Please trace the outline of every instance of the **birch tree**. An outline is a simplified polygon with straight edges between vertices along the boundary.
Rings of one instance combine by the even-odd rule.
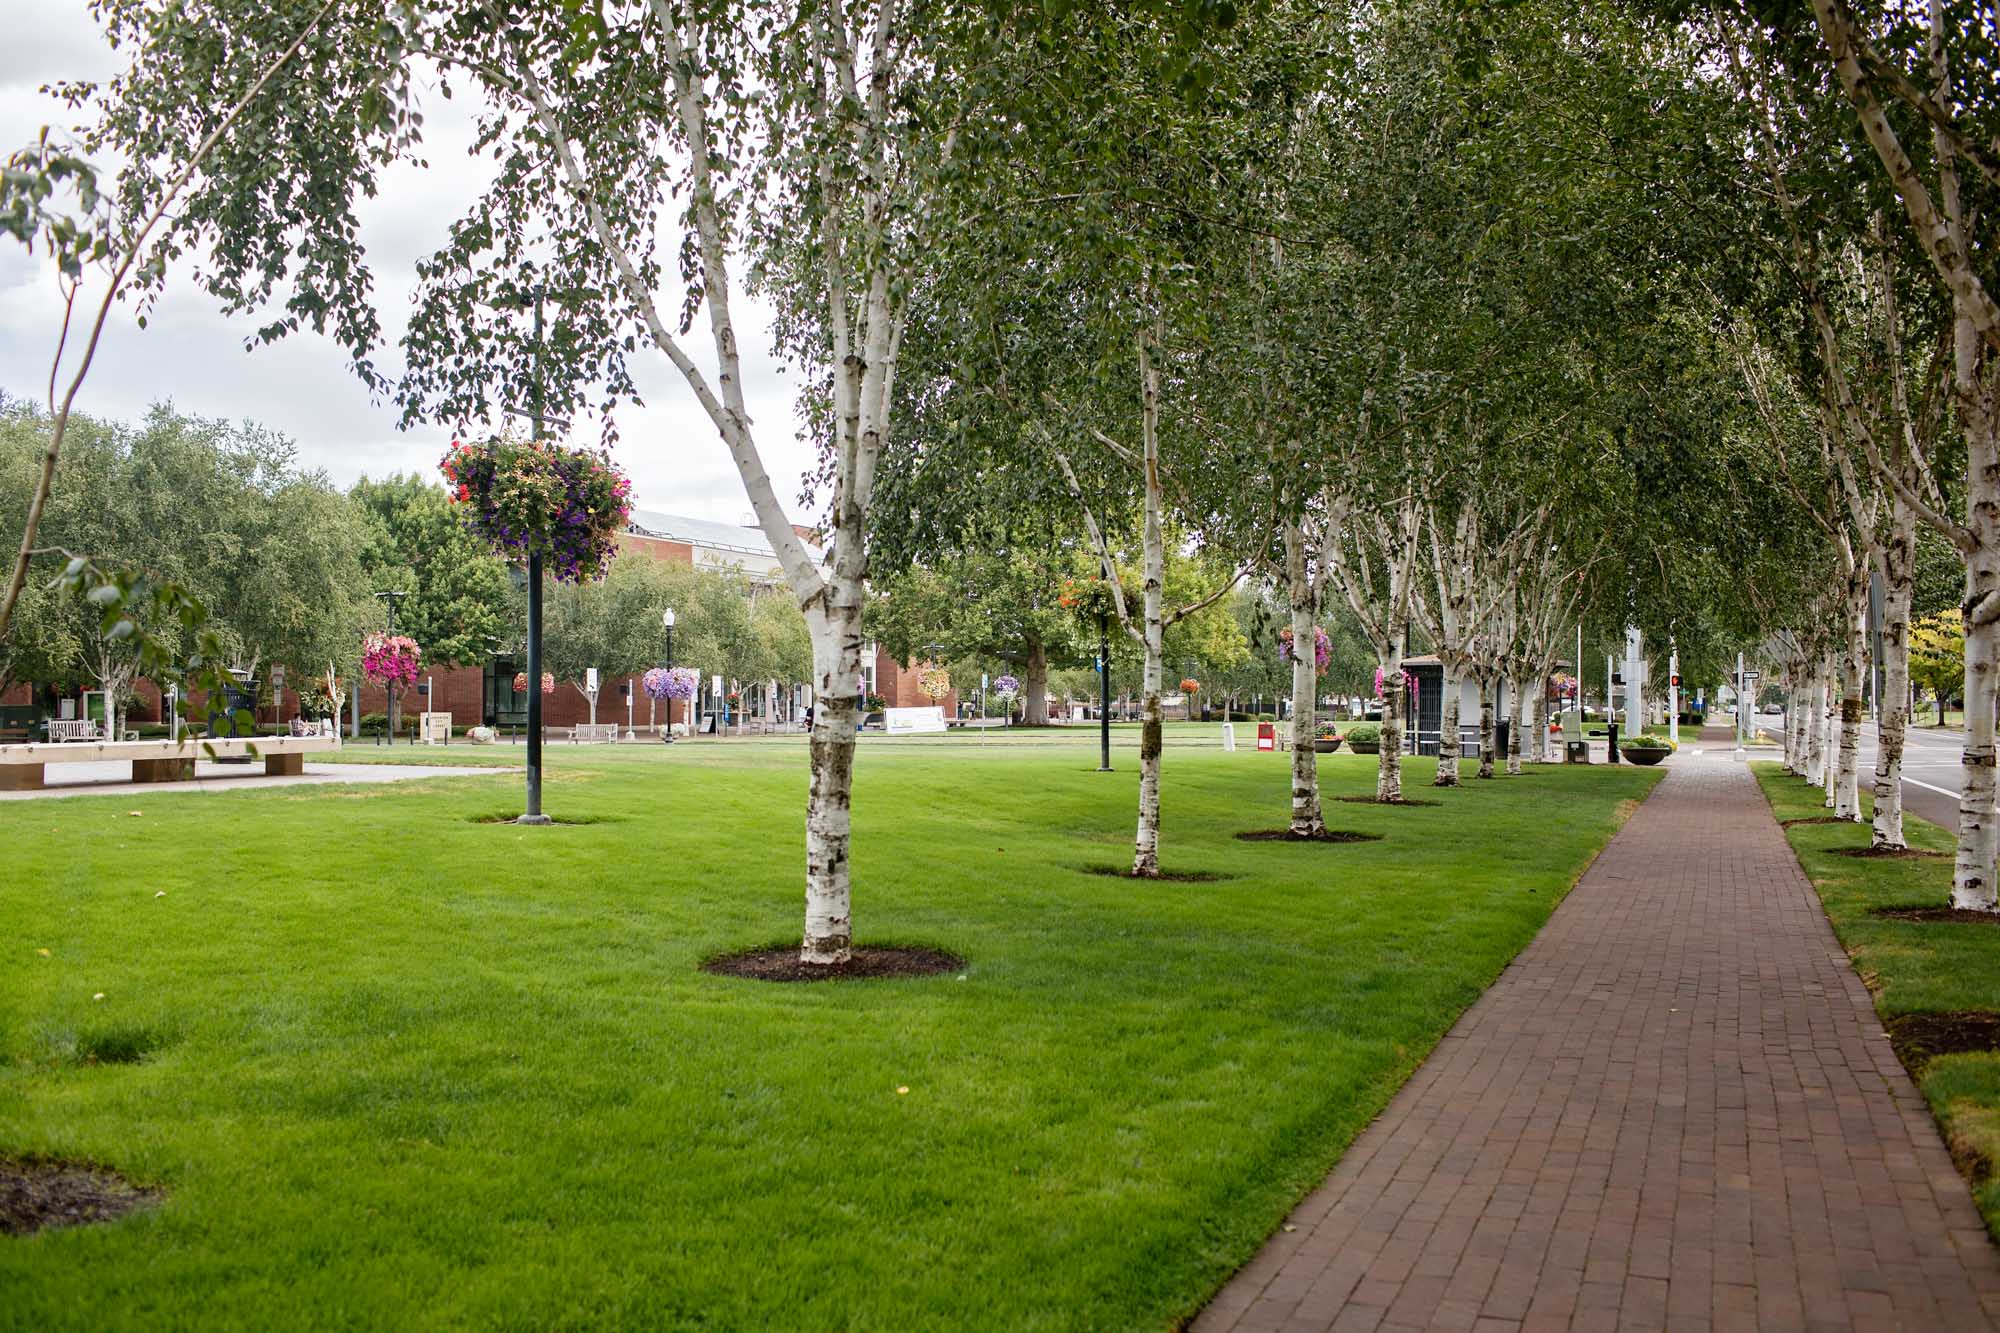
[[[1812,14],[1838,86],[1849,105],[1951,310],[1951,392],[1966,452],[1964,518],[1956,518],[1889,468],[1883,469],[1902,501],[1958,544],[1966,563],[1966,738],[1953,904],[1968,910],[2000,911],[1995,865],[2000,848],[2000,813],[1996,813],[1995,697],[2000,668],[2000,312],[1991,239],[1974,228],[1981,206],[1992,209],[1999,189],[2000,95],[1996,90],[1991,14],[1931,0],[1916,14],[1892,8],[1872,24],[1847,0],[1811,0]]]
[[[331,333],[350,349],[359,375],[403,404],[407,415],[476,423],[533,400],[556,420],[601,407],[611,433],[618,403],[633,398],[633,358],[659,356],[708,417],[811,630],[817,699],[806,822],[804,963],[839,965],[850,953],[849,806],[870,507],[893,404],[899,340],[951,193],[944,185],[959,135],[975,135],[977,81],[961,76],[970,46],[985,29],[976,15],[896,0],[683,6],[655,0],[616,8],[423,4],[333,16],[295,59],[316,96],[254,109],[253,149],[220,153],[198,173],[166,241],[172,253],[202,253],[199,282],[232,310],[283,305],[259,336],[270,340],[304,327]],[[423,265],[400,378],[391,381],[373,362],[381,337],[370,270],[352,210],[392,163],[424,166],[422,96],[471,87],[478,110],[478,147],[493,150],[493,180]],[[284,24],[241,0],[183,4],[164,22],[135,0],[102,6],[106,27],[135,51],[132,67],[102,93],[98,138],[148,168],[134,178],[161,180],[183,160],[181,127],[210,117],[207,74],[220,52],[285,39]],[[764,460],[761,429],[749,415],[735,299],[753,273],[779,308],[779,341],[820,390],[815,432],[824,451],[824,564],[801,541]]]

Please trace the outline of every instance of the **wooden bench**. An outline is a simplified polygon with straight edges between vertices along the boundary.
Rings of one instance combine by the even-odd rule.
[[[572,730],[571,739],[573,743],[611,743],[617,740],[619,726],[613,722],[606,724],[578,724]]]
[[[134,783],[154,783],[192,779],[196,758],[248,758],[262,758],[266,776],[294,776],[302,774],[305,754],[338,750],[338,737],[267,736],[252,738],[219,738],[205,743],[195,739],[140,741],[81,740],[23,745],[0,745],[0,791],[40,790],[45,786],[45,765],[123,761],[131,762]]]
[[[101,741],[106,739],[99,724],[93,719],[50,719],[47,723],[47,739],[53,743],[67,743]]]

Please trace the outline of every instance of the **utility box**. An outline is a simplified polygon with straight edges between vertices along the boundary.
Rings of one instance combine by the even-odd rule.
[[[1257,732],[1257,750],[1262,751],[1276,751],[1276,731],[1275,724],[1270,722],[1259,722]]]

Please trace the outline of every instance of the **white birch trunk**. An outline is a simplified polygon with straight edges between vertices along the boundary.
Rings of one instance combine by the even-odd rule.
[[[1132,874],[1155,879],[1159,873],[1158,841],[1161,818],[1160,788],[1163,739],[1162,692],[1164,616],[1163,604],[1165,552],[1162,520],[1163,498],[1161,485],[1157,426],[1161,383],[1151,353],[1151,344],[1142,336],[1139,342],[1142,396],[1142,462],[1145,488],[1143,570],[1144,707],[1142,725],[1140,795]]]
[[[1901,785],[1901,770],[1909,712],[1909,624],[1913,597],[1915,518],[1909,506],[1897,499],[1893,504],[1890,533],[1880,555],[1884,586],[1882,640],[1882,692],[1877,719],[1877,756],[1874,775],[1872,846],[1892,849],[1905,847]]]
[[[1434,786],[1455,787],[1461,784],[1459,736],[1461,701],[1464,677],[1462,669],[1456,662],[1448,661],[1443,665],[1439,756]]]
[[[1324,829],[1316,765],[1316,709],[1318,674],[1316,656],[1317,601],[1306,558],[1305,537],[1301,526],[1296,520],[1285,523],[1284,536],[1288,590],[1292,608],[1292,693],[1293,701],[1290,830],[1297,837],[1317,837]]]
[[[1965,736],[1958,847],[1955,861],[1952,906],[1991,912],[1997,909],[1994,878],[1996,851],[2000,851],[2000,820],[1996,820],[1995,739],[1994,711],[1996,671],[2000,671],[2000,621],[1975,626],[1968,623],[1965,635]],[[1991,553],[1982,553],[1975,570],[1987,587],[1987,597],[2000,596],[2000,572]]]
[[[1834,789],[1835,818],[1859,822],[1861,818],[1858,791],[1858,745],[1864,717],[1864,682],[1868,585],[1864,565],[1849,594],[1843,649],[1840,659],[1841,693],[1838,716],[1839,734],[1838,768]]]
[[[1378,653],[1384,660],[1382,665],[1385,695],[1381,728],[1376,797],[1378,802],[1400,802],[1403,798],[1401,764],[1406,696],[1406,676],[1401,664],[1402,648],[1400,642],[1378,644]]]
[[[1822,739],[1822,783],[1824,808],[1834,809],[1839,770],[1838,748],[1840,743],[1839,706],[1836,669],[1833,656],[1829,655],[1822,663],[1820,687]]]
[[[1522,771],[1522,745],[1525,714],[1524,694],[1520,680],[1517,676],[1509,682],[1510,697],[1509,704],[1509,734],[1506,761],[1506,770],[1509,775],[1519,776]]]
[[[1802,724],[1806,730],[1806,781],[1817,787],[1826,787],[1826,677],[1821,677],[1818,662],[1814,662],[1808,682]]]
[[[2000,852],[2000,818],[1996,818],[1995,723],[1996,672],[2000,672],[2000,357],[1989,357],[1983,376],[1970,323],[1961,315],[1956,325],[1956,390],[1968,452],[1967,522],[1979,544],[1967,558],[1967,594],[1964,610],[1965,640],[1965,737],[1959,835],[1952,897],[1954,907],[1982,911],[2000,910],[1995,881],[1996,852]]]
[[[1797,666],[1792,671],[1792,688],[1786,697],[1786,710],[1784,714],[1784,755],[1787,769],[1796,777],[1804,777],[1808,768],[1806,761],[1806,688]]]
[[[814,653],[815,707],[810,741],[811,763],[807,815],[807,864],[805,927],[800,957],[807,963],[832,964],[844,962],[852,955],[849,858],[852,762],[856,741],[856,698],[861,686],[861,635],[857,601],[836,607],[836,615],[817,612],[808,616]]]
[[[1139,877],[1157,877],[1159,873],[1158,843],[1161,818],[1160,783],[1163,740],[1162,675],[1163,658],[1157,611],[1157,583],[1149,579],[1148,602],[1152,609],[1146,621],[1146,650],[1144,654],[1140,794],[1132,873]]]

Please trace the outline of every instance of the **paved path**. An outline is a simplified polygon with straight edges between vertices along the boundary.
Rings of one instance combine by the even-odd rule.
[[[1529,946],[1465,1015],[1319,1189],[1197,1319],[1195,1330],[1256,1329],[1988,1329],[2000,1327],[2000,1262],[1920,1096],[1896,1060],[1869,1001],[1746,768],[1724,757],[1683,755]]]
[[[48,764],[48,786],[37,790],[0,792],[0,801],[46,799],[98,795],[122,795],[134,797],[189,791],[213,792],[263,789],[268,787],[338,783],[380,783],[505,772],[518,774],[518,770],[476,766],[307,763],[301,776],[267,776],[258,762],[237,766],[197,759],[194,780],[136,785],[131,779],[131,763],[124,761]]]

